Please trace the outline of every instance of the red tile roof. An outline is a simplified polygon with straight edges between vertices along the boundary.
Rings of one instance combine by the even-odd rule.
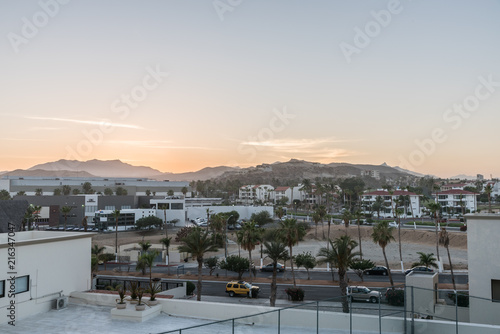
[[[284,186],[280,186],[282,187],[278,187],[274,190],[277,191],[285,191],[291,187]]]
[[[388,191],[384,190],[381,191],[379,190],[375,191],[362,194],[362,196],[368,195],[383,196],[390,196],[390,194]],[[409,195],[416,195],[415,193],[404,190],[395,190],[392,195],[393,196],[397,196],[404,195],[402,196]]]
[[[452,190],[443,191],[435,193],[435,195],[453,195],[457,194],[470,195],[477,195],[477,193],[472,192],[464,190],[456,189],[450,189]]]

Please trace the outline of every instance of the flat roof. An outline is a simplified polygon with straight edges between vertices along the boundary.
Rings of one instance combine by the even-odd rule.
[[[49,243],[68,240],[86,238],[90,238],[96,234],[92,232],[81,232],[59,231],[24,231],[20,232],[15,232],[14,236],[10,235],[15,241],[16,246],[24,246],[32,244]],[[9,247],[9,233],[2,233],[0,236],[0,248],[5,248]]]

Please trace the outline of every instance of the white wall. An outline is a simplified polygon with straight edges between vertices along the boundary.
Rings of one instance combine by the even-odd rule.
[[[498,260],[499,253],[498,240],[500,233],[500,215],[496,214],[466,214],[467,228],[469,287],[469,292],[470,296],[483,298],[485,299],[470,298],[470,321],[480,323],[500,325],[500,302],[491,302],[491,280],[494,279],[500,280],[500,267]]]
[[[90,288],[91,281],[90,254],[92,233],[51,232],[39,231],[29,231],[25,232],[16,232],[16,243],[15,247],[16,259],[16,267],[17,277],[29,275],[29,291],[15,295],[16,315],[16,321],[34,314],[50,310],[55,304],[55,299],[61,295],[68,295],[74,291],[86,290]],[[8,296],[9,287],[7,271],[3,269],[0,273],[0,280],[6,280],[6,296],[0,299],[0,323],[5,323],[9,320],[7,316],[7,307],[11,300]],[[4,242],[6,235],[4,232],[0,241],[0,258],[8,259],[7,246]]]

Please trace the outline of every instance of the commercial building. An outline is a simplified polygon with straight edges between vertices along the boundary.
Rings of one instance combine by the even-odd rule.
[[[380,211],[380,216],[385,217],[396,217],[395,210],[398,209],[403,209],[403,214],[399,217],[403,218],[410,217],[417,217],[422,215],[422,208],[420,205],[420,195],[404,190],[394,190],[392,193],[386,190],[378,190],[365,193],[361,195],[361,200],[363,205],[364,213],[375,213],[374,204],[379,200],[382,204]],[[380,197],[382,199],[376,199]]]

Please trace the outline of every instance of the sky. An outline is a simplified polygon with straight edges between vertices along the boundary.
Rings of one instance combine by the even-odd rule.
[[[421,173],[449,177],[460,174],[500,177],[500,156],[494,150],[500,138],[500,19],[500,0],[389,1],[317,0],[173,0],[169,1],[93,0],[5,0],[0,2],[0,171],[27,168],[37,164],[61,159],[82,160],[120,160],[135,165],[149,166],[165,172],[193,171],[209,166],[247,166],[296,159],[325,163],[342,162],[397,165]]]

